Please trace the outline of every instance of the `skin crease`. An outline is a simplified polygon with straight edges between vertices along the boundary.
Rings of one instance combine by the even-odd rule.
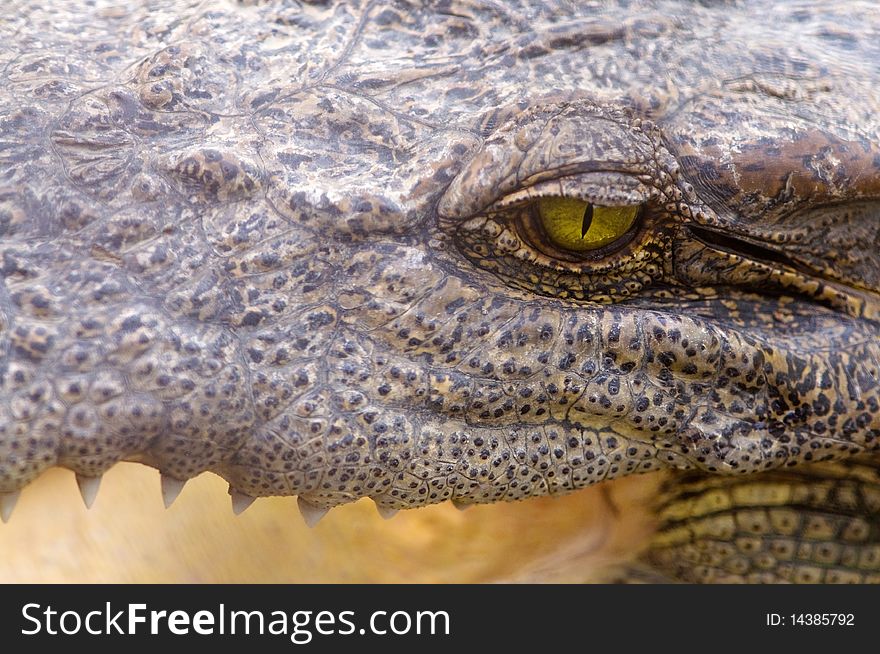
[[[880,221],[880,135],[875,16],[869,5],[802,2],[732,8],[659,1],[573,9],[570,4],[454,2],[450,7],[395,7],[374,3],[172,3],[123,13],[101,4],[85,13],[23,5],[4,31],[3,160],[0,316],[0,488],[6,505],[24,487],[13,525],[0,535],[12,571],[45,579],[65,578],[66,561],[96,561],[75,574],[130,580],[598,580],[642,553],[668,575],[699,581],[873,581],[880,566],[873,528],[880,435]],[[539,197],[575,197],[600,206],[640,206],[637,224],[619,240],[589,253],[570,253],[547,239],[532,210]],[[294,495],[308,521],[341,504],[308,536],[289,523],[290,500],[264,499],[237,519],[217,514],[226,484],[203,472],[222,476],[239,508],[254,498]],[[105,475],[93,516],[72,508],[48,527],[39,509],[73,483],[55,465],[74,471],[86,501]],[[156,472],[131,472],[124,459],[157,468],[167,482],[190,480],[177,504],[150,529],[158,502]],[[47,24],[51,57],[39,59],[31,31]],[[383,511],[429,506],[380,524],[366,496]],[[363,539],[386,544],[368,561],[351,549]],[[84,546],[52,555],[58,529]],[[466,506],[533,498],[456,514],[447,500]]]

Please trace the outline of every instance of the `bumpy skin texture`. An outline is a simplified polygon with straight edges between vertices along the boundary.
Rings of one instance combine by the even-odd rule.
[[[670,574],[696,579],[876,581],[880,396],[880,55],[878,14],[870,3],[548,3],[176,2],[119,10],[112,4],[14,3],[0,25],[0,493],[14,493],[52,465],[95,479],[119,460],[141,461],[180,481],[212,470],[244,496],[295,495],[315,511],[366,496],[388,510],[450,500],[465,504],[561,493],[631,473],[672,467],[689,471],[673,480],[652,561]],[[768,481],[803,489],[829,477],[850,479],[862,503],[848,510],[835,497],[813,507],[822,517],[842,512],[870,525],[848,541],[856,554],[822,564],[815,553],[762,560],[782,527],[737,556],[715,550],[743,534],[703,530],[692,484],[715,484],[732,498]],[[548,246],[534,228],[532,199],[561,194],[601,204],[641,204],[639,223],[620,246],[582,257]],[[845,540],[842,531],[814,533],[806,522],[788,535],[793,542]],[[717,509],[731,519],[771,501],[735,499]],[[681,571],[682,551],[701,567]]]

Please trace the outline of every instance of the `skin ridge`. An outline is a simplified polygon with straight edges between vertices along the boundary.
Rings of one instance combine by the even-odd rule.
[[[566,493],[625,475],[670,469],[685,503],[692,473],[724,479],[733,486],[782,470],[796,480],[855,457],[859,466],[876,469],[880,424],[880,106],[872,7],[828,2],[707,7],[662,0],[609,4],[603,11],[561,3],[461,1],[445,12],[417,4],[226,2],[209,11],[197,3],[160,2],[117,17],[108,2],[84,9],[14,3],[14,18],[0,28],[3,90],[0,101],[0,267],[0,498],[6,519],[21,489],[54,465],[74,470],[89,504],[102,474],[120,460],[142,462],[161,471],[166,497],[205,470],[226,478],[238,510],[259,496],[295,495],[310,524],[334,506],[369,496],[386,513],[451,500],[460,506]],[[538,198],[562,196],[605,206],[639,206],[632,231],[594,253],[567,253],[548,240],[534,207]],[[812,580],[815,574],[758,564],[749,552],[706,565],[689,580]],[[681,577],[671,545],[651,561]],[[53,24],[40,59],[33,25]]]

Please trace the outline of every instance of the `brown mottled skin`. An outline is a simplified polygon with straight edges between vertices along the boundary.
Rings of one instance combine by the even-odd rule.
[[[225,478],[240,509],[254,496],[297,495],[307,520],[318,519],[323,509],[368,496],[385,512],[449,500],[462,505],[562,493],[631,473],[675,468],[657,508],[661,523],[640,576],[709,581],[880,581],[880,55],[880,15],[871,3],[808,1],[771,3],[570,2],[180,2],[113,4],[14,2],[0,23],[0,487],[8,514],[18,491],[52,465],[75,470],[84,488],[121,459],[157,467],[170,487],[208,470]],[[547,240],[535,218],[535,198],[573,196],[598,205],[640,205],[638,222],[623,238],[593,253],[568,253]]]

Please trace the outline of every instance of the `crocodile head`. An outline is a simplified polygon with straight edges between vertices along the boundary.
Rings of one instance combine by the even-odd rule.
[[[4,25],[0,136],[0,490],[6,517],[20,489],[52,465],[74,470],[87,497],[104,471],[123,459],[158,467],[168,499],[192,476],[211,470],[227,479],[239,510],[257,496],[295,495],[310,522],[335,505],[370,496],[384,513],[449,500],[462,505],[568,492],[601,480],[673,466],[732,476],[873,452],[880,442],[880,254],[880,101],[876,12],[842,3],[807,2],[718,7],[659,1],[576,9],[570,4],[449,2],[425,7],[367,3],[239,4],[155,3],[119,16],[111,8],[27,7]]]

